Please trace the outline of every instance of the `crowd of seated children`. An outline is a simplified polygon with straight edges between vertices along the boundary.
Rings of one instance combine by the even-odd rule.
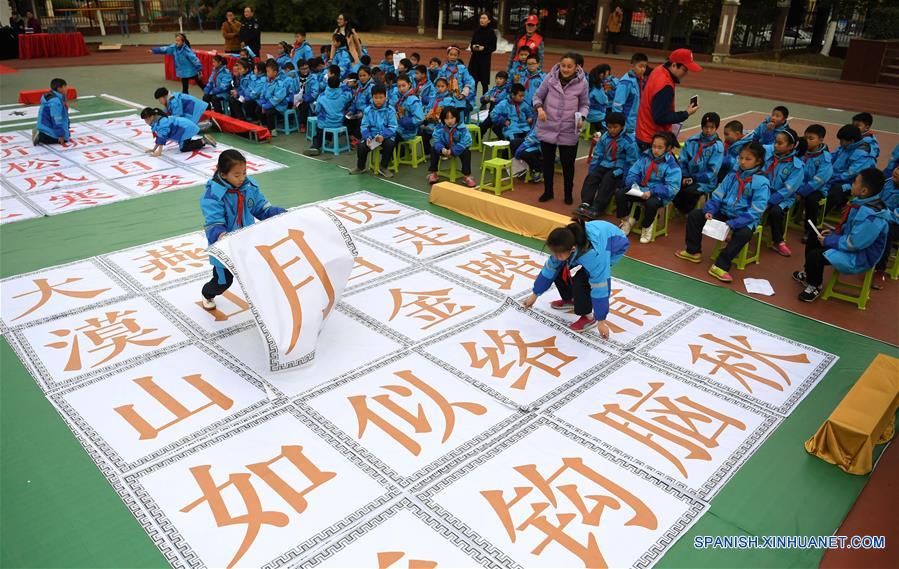
[[[203,100],[210,104],[213,110],[219,113],[223,113],[223,101],[228,99],[231,88],[232,80],[232,75],[227,67],[225,58],[219,54],[212,57],[212,71],[203,89],[204,93]]]

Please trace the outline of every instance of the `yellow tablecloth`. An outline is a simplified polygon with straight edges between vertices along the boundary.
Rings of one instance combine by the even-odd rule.
[[[869,473],[873,466],[872,461],[874,446],[888,441],[893,437],[895,416],[899,400],[899,360],[880,353],[869,366],[813,437],[806,441],[805,450],[849,473],[861,475]]]

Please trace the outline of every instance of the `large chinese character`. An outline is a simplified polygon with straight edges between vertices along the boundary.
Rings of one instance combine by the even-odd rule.
[[[49,203],[58,203],[55,209],[59,210],[74,206],[91,206],[100,204],[104,200],[114,199],[116,196],[112,194],[108,194],[97,188],[86,188],[82,190],[70,190],[54,195],[49,198]]]
[[[394,564],[401,560],[405,556],[405,552],[397,551],[389,552],[378,552],[378,569],[390,569],[394,567]],[[437,567],[437,562],[413,559],[407,559],[407,569],[433,569]]]
[[[61,159],[55,158],[50,158],[36,157],[26,161],[18,162],[8,162],[4,170],[4,174],[14,176],[62,167],[62,163]]]
[[[556,377],[560,377],[562,368],[578,359],[564,353],[556,346],[556,335],[529,343],[523,339],[519,330],[507,330],[501,334],[499,330],[484,330],[484,334],[494,345],[479,347],[484,353],[484,357],[478,357],[478,346],[476,342],[463,342],[461,345],[470,357],[472,367],[479,369],[484,368],[489,363],[491,367],[491,375],[496,378],[506,378],[513,369],[520,374],[510,388],[524,390],[531,372],[535,368]],[[556,364],[551,365],[550,361]]]
[[[23,146],[6,146],[7,143],[0,140],[0,158],[5,159],[12,158],[27,157],[31,155],[31,154],[28,148]]]
[[[685,478],[690,477],[682,460],[664,445],[664,441],[681,447],[686,453],[683,460],[711,461],[712,457],[707,450],[718,446],[718,438],[729,426],[744,431],[747,426],[742,422],[694,401],[685,395],[674,399],[656,394],[665,384],[661,382],[650,382],[645,394],[633,387],[624,389],[617,394],[637,399],[630,407],[624,408],[617,403],[603,404],[605,410],[590,416],[647,446],[673,464]],[[660,406],[653,408],[642,408],[651,398]]]
[[[366,201],[350,202],[352,201],[343,201],[338,203],[341,207],[330,210],[336,215],[353,223],[362,225],[373,220],[375,214],[388,215],[399,215],[400,209],[378,209],[386,204],[380,203],[374,203]]]
[[[416,251],[419,256],[423,251],[425,247],[438,247],[456,245],[468,242],[471,237],[467,234],[463,235],[451,240],[441,240],[450,233],[441,227],[430,227],[423,225],[412,227],[401,226],[396,229],[400,232],[395,237],[397,245],[410,240],[415,247]]]
[[[218,528],[236,525],[246,525],[245,534],[228,566],[235,566],[254,543],[264,524],[284,528],[290,521],[287,514],[279,510],[265,509],[253,483],[254,476],[267,485],[296,513],[301,514],[308,508],[307,494],[334,478],[338,474],[321,470],[303,453],[303,447],[299,445],[283,445],[279,455],[268,461],[246,465],[248,472],[232,473],[222,485],[216,485],[211,473],[212,465],[193,466],[190,471],[201,490],[202,496],[181,509],[182,513],[189,513],[201,504],[207,503]],[[310,484],[298,490],[271,467],[283,459],[288,461]],[[232,486],[244,504],[245,513],[232,515],[222,491]],[[284,473],[283,469],[279,465],[279,472]]]
[[[244,299],[227,289],[224,293],[217,298],[216,303],[216,308],[212,310],[205,309],[201,300],[194,303],[205,310],[204,312],[210,314],[216,322],[226,321],[235,316],[249,310],[249,305]],[[238,308],[231,312],[226,312],[222,310],[223,300],[228,300]]]
[[[617,316],[640,327],[645,325],[644,321],[634,314],[638,311],[641,311],[643,316],[653,316],[657,317],[661,316],[661,312],[653,307],[640,303],[621,295],[621,289],[612,289],[609,301],[609,314]],[[625,331],[625,329],[611,321],[607,321],[612,332],[619,333]]]
[[[640,527],[650,530],[656,530],[658,523],[656,516],[646,504],[632,493],[583,463],[581,458],[567,457],[562,459],[563,465],[548,477],[542,477],[534,464],[520,465],[513,469],[525,478],[529,485],[514,487],[514,498],[506,502],[503,490],[487,490],[480,492],[493,509],[503,526],[511,542],[516,542],[518,535],[527,532],[535,534],[538,541],[531,553],[539,557],[548,544],[555,542],[579,558],[586,568],[595,569],[606,568],[607,564],[599,548],[593,530],[589,532],[586,543],[582,543],[564,530],[580,516],[579,524],[599,528],[605,508],[618,510],[626,505],[634,514],[624,525],[628,527]],[[569,471],[573,475],[580,475],[589,486],[589,490],[581,489],[577,483],[569,482],[571,476],[562,481],[557,480]],[[517,505],[535,490],[536,494],[530,504]],[[563,503],[570,503],[570,508],[564,508]],[[588,501],[593,503],[592,507],[588,506]]]
[[[465,410],[474,415],[483,415],[487,411],[484,406],[471,402],[450,402],[439,392],[427,383],[419,378],[410,370],[402,370],[393,374],[419,391],[439,408],[443,417],[444,429],[441,443],[445,443],[451,435],[455,426],[456,420],[454,407]],[[365,395],[347,397],[356,414],[359,427],[357,438],[361,439],[369,422],[378,427],[415,456],[421,453],[421,445],[412,437],[404,432],[370,407]],[[416,404],[415,411],[411,412],[392,399],[392,395],[403,397],[413,397],[413,391],[407,385],[386,385],[381,387],[392,393],[377,395],[371,398],[397,419],[406,423],[416,434],[432,432],[432,426],[420,402]]]
[[[514,255],[511,250],[504,250],[499,253],[489,252],[483,252],[483,259],[473,259],[457,267],[472,273],[483,279],[498,285],[500,290],[511,290],[516,274],[533,280],[542,268],[542,265],[533,260],[528,254]]]
[[[286,237],[270,245],[259,245],[255,247],[272,272],[288,303],[293,321],[291,341],[285,354],[289,354],[295,346],[299,338],[302,322],[302,305],[297,291],[315,280],[320,285],[327,297],[327,305],[321,310],[325,319],[335,304],[335,291],[325,267],[305,240],[303,230],[289,229]],[[297,263],[302,263],[304,276],[298,283],[292,282],[287,270]],[[283,246],[287,253],[278,252],[285,258],[294,256],[283,263],[275,257],[275,251]]]
[[[159,249],[148,249],[143,256],[132,259],[136,261],[147,259],[146,263],[140,267],[142,273],[154,274],[152,278],[156,281],[163,280],[169,270],[178,273],[184,273],[188,267],[200,268],[206,265],[208,257],[203,248],[195,246],[188,242],[175,245],[166,245]]]
[[[410,309],[402,316],[420,320],[426,323],[421,329],[425,330],[442,323],[471,309],[476,308],[472,305],[460,305],[452,301],[450,295],[452,288],[430,291],[404,291],[398,288],[390,289],[390,293],[393,300],[393,311],[388,320],[392,322],[402,309]],[[404,302],[404,296],[413,297],[408,302]]]
[[[184,162],[197,162],[216,159],[216,155],[211,153],[204,149],[199,150],[193,150],[189,155],[184,158]],[[196,158],[198,160],[193,160]]]
[[[62,144],[63,148],[74,148],[93,145],[100,145],[105,143],[105,141],[95,135],[84,135],[71,137],[69,141]]]
[[[136,411],[133,404],[118,406],[113,409],[138,432],[140,440],[147,440],[155,438],[162,431],[210,407],[217,406],[225,411],[233,406],[233,400],[203,379],[200,374],[185,375],[183,379],[200,393],[207,398],[208,402],[192,410],[188,409],[172,395],[157,384],[152,376],[141,377],[132,381],[158,402],[170,413],[174,416],[174,419],[158,427],[152,425]]]
[[[130,152],[125,152],[119,149],[103,147],[98,149],[88,150],[84,151],[82,155],[88,162],[96,162],[116,157],[127,157],[133,154]]]
[[[12,320],[17,320],[31,313],[40,308],[49,301],[54,293],[73,298],[78,298],[82,299],[93,298],[111,289],[108,288],[93,290],[81,291],[62,288],[82,280],[82,277],[69,277],[64,282],[54,285],[50,284],[48,279],[34,279],[33,282],[37,289],[12,296],[16,299],[36,294],[40,295],[37,302],[30,308]]]
[[[124,175],[146,172],[154,170],[152,167],[138,160],[133,160],[131,161],[120,161],[110,165],[111,168]]]
[[[703,352],[704,345],[698,344],[689,344],[693,364],[701,360],[713,364],[712,369],[707,373],[714,375],[722,370],[728,373],[742,384],[750,394],[753,390],[747,380],[752,380],[767,386],[778,391],[783,391],[784,387],[776,379],[771,379],[762,375],[758,366],[749,360],[753,360],[768,367],[782,379],[785,385],[792,385],[788,374],[772,360],[780,360],[793,363],[810,363],[807,354],[803,353],[788,355],[780,355],[755,352],[746,336],[740,335],[730,337],[732,341],[719,338],[709,332],[698,337],[716,343],[721,347],[714,352],[717,358]]]
[[[347,280],[351,281],[355,279],[367,276],[371,274],[378,274],[383,273],[384,269],[370,261],[366,260],[363,256],[360,256],[355,258],[354,266],[351,272],[351,277]]]
[[[68,182],[85,182],[90,181],[86,175],[76,177],[70,176],[64,172],[59,171],[40,177],[24,177],[23,179],[28,182],[28,187],[23,191],[29,191],[38,187],[53,187],[57,184]]]
[[[176,187],[194,185],[195,181],[178,174],[169,174],[157,173],[139,179],[136,183],[137,188],[145,191],[142,193],[147,193],[159,191],[164,191]]]
[[[85,319],[86,325],[72,330],[63,329],[50,331],[53,335],[67,340],[47,344],[44,346],[59,349],[70,347],[70,354],[65,368],[66,372],[82,370],[82,356],[79,343],[81,336],[85,337],[93,347],[86,352],[90,354],[108,350],[108,355],[91,367],[99,366],[122,354],[130,344],[145,347],[155,347],[160,345],[171,336],[150,338],[157,328],[142,328],[135,318],[127,317],[137,312],[133,310],[106,312],[103,318],[93,317]]]

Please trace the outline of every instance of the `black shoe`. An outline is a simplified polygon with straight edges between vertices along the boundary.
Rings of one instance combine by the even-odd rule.
[[[813,302],[821,293],[821,288],[811,285],[807,285],[804,291],[798,295],[798,299],[804,302]]]
[[[802,244],[806,244],[808,240],[808,236],[805,234],[804,233],[801,237],[801,242]]]
[[[568,194],[569,195],[565,195],[564,199],[564,203],[567,205],[572,205],[573,203],[573,199],[572,195]]]
[[[544,193],[538,199],[539,202],[546,202],[551,200],[555,197],[554,196],[551,192],[550,194]]]
[[[792,273],[793,279],[798,282],[804,286],[808,286],[806,273],[803,271],[796,271]]]

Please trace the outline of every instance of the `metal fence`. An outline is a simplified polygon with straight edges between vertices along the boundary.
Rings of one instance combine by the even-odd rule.
[[[127,33],[138,30],[138,26],[145,26],[148,30],[159,29],[170,29],[179,25],[186,30],[202,29],[204,22],[204,8],[198,0],[94,0],[86,1],[64,0],[54,0],[52,17],[45,3],[36,3],[42,26],[46,31],[56,32],[81,31],[87,33],[97,33],[104,29],[107,33]]]

